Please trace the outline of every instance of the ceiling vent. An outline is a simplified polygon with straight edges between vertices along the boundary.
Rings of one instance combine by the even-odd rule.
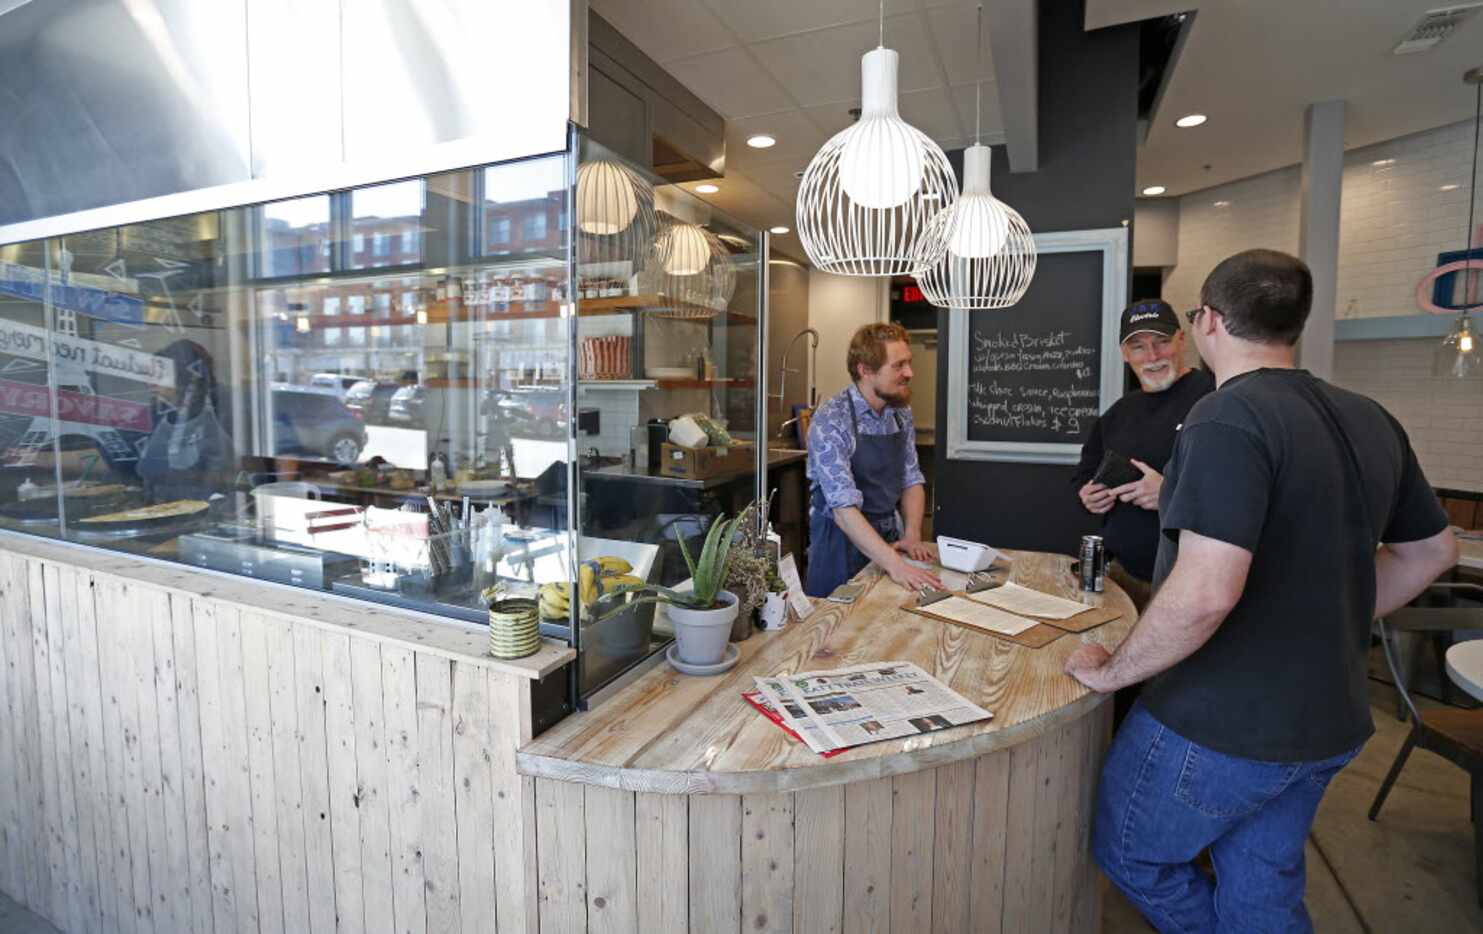
[[[1476,2],[1460,4],[1426,11],[1412,28],[1398,43],[1393,50],[1394,55],[1404,55],[1428,51],[1442,42],[1483,6],[1483,0]]]

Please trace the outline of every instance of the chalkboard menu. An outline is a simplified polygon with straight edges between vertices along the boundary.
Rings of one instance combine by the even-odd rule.
[[[1006,310],[950,311],[948,343],[948,458],[983,459],[1072,464],[1094,420],[1120,394],[1122,369],[1117,343],[1117,322],[1127,294],[1127,231],[1121,228],[1036,235],[1038,258],[1033,281],[1021,301]]]
[[[1102,333],[1101,297],[1102,255],[1098,252],[1050,253],[1039,260],[1035,276],[1023,300],[1011,309],[971,313],[969,330],[968,439],[978,441],[1023,442],[1080,442],[1099,411]]]

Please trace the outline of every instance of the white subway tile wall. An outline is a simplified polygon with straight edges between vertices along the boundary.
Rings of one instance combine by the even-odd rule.
[[[1336,311],[1339,318],[1386,316],[1419,313],[1415,300],[1416,283],[1436,265],[1437,254],[1463,248],[1468,218],[1469,173],[1472,155],[1473,125],[1468,121],[1346,152],[1341,209],[1341,229]],[[1220,260],[1246,248],[1265,247],[1296,253],[1298,246],[1300,172],[1293,166],[1186,195],[1180,198],[1179,263],[1165,275],[1163,297],[1179,310],[1195,306],[1203,279]]]
[[[596,447],[603,455],[627,457],[630,446],[631,430],[640,423],[640,392],[644,390],[610,387],[593,388],[584,387],[579,391],[578,402],[579,408],[599,410],[600,416],[600,432],[596,435],[579,434],[577,440],[578,451],[583,454],[590,448]]]
[[[1464,247],[1474,126],[1468,121],[1350,151],[1345,156],[1336,315],[1343,318],[1420,314],[1415,298],[1417,282],[1435,266],[1438,254]],[[1402,421],[1432,486],[1483,491],[1483,384],[1432,379],[1430,371],[1435,342],[1431,340],[1341,341],[1335,351],[1334,383],[1375,398]],[[1180,199],[1179,264],[1166,272],[1162,296],[1180,311],[1196,306],[1202,280],[1220,260],[1241,250],[1263,246],[1296,254],[1298,246],[1300,170],[1294,166],[1187,195]]]
[[[1431,486],[1483,492],[1483,419],[1478,418],[1483,406],[1483,383],[1432,378],[1431,367],[1437,340],[1347,341],[1335,345],[1334,383],[1375,399],[1400,421],[1408,435]]]

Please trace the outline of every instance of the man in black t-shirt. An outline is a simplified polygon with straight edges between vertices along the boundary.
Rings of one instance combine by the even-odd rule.
[[[1202,286],[1201,306],[1188,314],[1197,347],[1219,386],[1190,411],[1164,472],[1154,599],[1115,655],[1092,643],[1081,646],[1066,662],[1066,672],[1097,692],[1151,679],[1114,740],[1103,767],[1093,834],[1093,854],[1106,873],[1159,930],[1312,930],[1303,900],[1305,840],[1324,789],[1372,733],[1365,670],[1371,620],[1401,607],[1456,562],[1457,545],[1400,425],[1380,405],[1295,369],[1295,349],[1312,301],[1311,275],[1300,259],[1257,249],[1223,260]],[[1215,885],[1191,863],[1208,846],[1219,883]]]
[[[1140,613],[1148,603],[1159,537],[1158,500],[1163,478],[1160,472],[1171,454],[1176,433],[1194,403],[1214,389],[1214,380],[1206,370],[1191,369],[1185,361],[1185,339],[1175,311],[1162,300],[1145,300],[1130,305],[1122,314],[1120,333],[1121,355],[1138,380],[1142,391],[1127,394],[1112,405],[1093,425],[1082,448],[1080,464],[1074,476],[1080,500],[1089,512],[1103,516],[1103,537],[1112,559],[1108,574],[1129,594]],[[1109,451],[1131,461],[1138,479],[1100,482],[1099,469]]]

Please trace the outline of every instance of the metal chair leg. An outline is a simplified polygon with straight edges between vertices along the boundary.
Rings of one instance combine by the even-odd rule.
[[[1372,821],[1376,820],[1379,811],[1414,747],[1417,741],[1418,735],[1417,730],[1413,729],[1408,735],[1393,764],[1384,780],[1368,813],[1368,818]]]
[[[1483,907],[1483,820],[1479,819],[1478,808],[1480,797],[1483,793],[1483,774],[1475,772],[1471,777],[1471,799],[1473,807],[1473,821],[1475,833],[1475,884],[1480,907]]]

